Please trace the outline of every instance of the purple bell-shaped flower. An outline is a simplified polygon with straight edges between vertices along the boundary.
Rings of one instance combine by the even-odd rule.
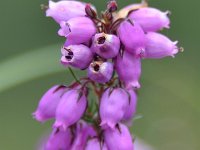
[[[64,45],[67,46],[75,44],[80,44],[89,42],[95,34],[96,32],[96,28],[93,22],[90,18],[86,17],[76,17],[71,19],[66,22],[62,21],[63,22],[60,22],[61,29],[58,32],[59,35],[62,36],[66,37],[67,39]]]
[[[132,140],[131,134],[127,127],[125,125],[121,124],[119,124],[117,128],[116,126],[114,130],[112,129],[107,129],[104,131],[104,135],[105,141],[109,150],[134,150],[134,148]]]
[[[61,97],[64,92],[66,88],[65,86],[60,85],[56,85],[51,88],[44,94],[39,103],[37,109],[33,114],[34,118],[39,121],[41,122],[45,122],[46,120],[55,118],[56,110],[59,103],[60,103]]]
[[[123,120],[128,121],[130,121],[132,119],[136,112],[137,104],[137,96],[135,91],[131,89],[132,90],[127,91],[129,92],[129,104],[126,111],[124,116],[123,119]]]
[[[119,55],[118,56],[115,60],[115,68],[119,77],[119,78],[123,83],[124,81],[125,86],[127,89],[134,88],[140,88],[140,84],[139,81],[141,73],[141,59],[138,57],[134,56],[131,54],[125,51],[124,50],[123,56]]]
[[[99,139],[98,138],[94,138],[89,140],[88,140],[85,150],[108,150],[106,145],[104,144],[106,143],[102,144],[101,144]]]
[[[144,55],[143,53],[143,58],[159,59],[162,58],[169,56],[173,57],[179,52],[179,48],[177,46],[178,41],[173,42],[167,37],[159,33],[151,32],[150,32],[146,34],[146,49]]]
[[[58,106],[56,112],[56,121],[53,126],[55,127],[53,128],[61,128],[65,130],[70,126],[74,124],[75,123],[80,120],[80,119],[83,115],[86,109],[87,103],[87,99],[86,94],[88,94],[84,91],[80,91],[80,89],[72,89],[68,91],[62,96],[62,97],[61,101]]]
[[[84,149],[86,145],[88,140],[97,136],[97,134],[93,127],[90,125],[84,122],[80,121],[76,126],[77,126],[76,128],[74,140],[72,144],[72,146],[70,150],[86,150]]]
[[[140,24],[144,31],[146,32],[155,31],[153,32],[160,30],[164,28],[169,28],[170,22],[170,21],[167,15],[168,15],[169,12],[162,12],[159,10],[154,8],[150,8],[148,7],[146,8],[142,8],[132,12],[131,14],[130,12],[129,18],[134,20],[135,21]]]
[[[108,82],[111,78],[113,74],[113,64],[110,62],[94,61],[96,62],[92,62],[89,67],[88,70],[88,76],[90,79],[99,83],[104,83]]]
[[[67,21],[72,18],[77,17],[84,16],[86,15],[85,10],[86,4],[81,2],[75,1],[62,1],[54,2],[50,0],[48,8],[49,7],[46,12],[46,16],[48,17],[52,17],[57,23],[60,23],[62,21]]]
[[[131,53],[135,55],[139,55],[145,51],[145,34],[143,30],[140,25],[136,22],[132,20],[128,19],[124,21],[120,24],[120,25],[117,32],[120,39],[125,48],[125,50],[130,52]]]
[[[63,65],[68,66],[68,65],[72,66],[76,68],[83,69],[81,70],[88,68],[89,64],[91,63],[93,58],[93,54],[89,48],[87,46],[83,45],[71,45],[67,47],[62,47],[61,52],[62,53],[61,62]]]
[[[106,59],[108,59],[116,57],[119,52],[120,46],[120,41],[118,37],[114,35],[111,34],[99,33],[95,35],[93,39],[92,50],[94,52],[100,56]]]
[[[110,128],[114,129],[117,123],[118,123],[122,120],[124,116],[126,111],[129,104],[129,96],[127,92],[121,88],[115,88],[117,89],[108,88],[103,94],[101,99],[100,108],[101,126],[105,129],[109,127]]]
[[[45,146],[44,150],[69,150],[71,146],[72,139],[72,135],[69,129],[66,130],[66,131],[55,129],[54,129],[47,142]]]

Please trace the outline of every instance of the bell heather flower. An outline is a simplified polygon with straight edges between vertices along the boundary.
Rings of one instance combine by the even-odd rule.
[[[76,68],[82,69],[86,69],[92,61],[93,57],[93,53],[91,51],[87,46],[81,44],[79,45],[71,45],[67,47],[62,47],[61,52],[62,53],[61,62],[64,66],[68,66],[68,65],[72,66]]]
[[[117,89],[108,88],[103,94],[101,100],[100,106],[100,110],[101,124],[102,128],[106,128],[109,127],[113,129],[114,129],[116,124],[120,122],[123,118],[127,109],[129,102],[129,97],[127,92],[121,88],[115,88]]]
[[[76,17],[71,19],[66,22],[64,21],[60,22],[60,26],[61,28],[58,32],[59,35],[62,36],[66,37],[67,39],[64,45],[67,46],[71,45],[72,44],[81,44],[89,41],[96,32],[96,28],[93,22],[90,18],[86,17]]]
[[[168,16],[168,12],[163,12],[155,8],[148,7],[147,0],[142,0],[142,2],[137,4],[132,4],[123,8],[117,12],[118,6],[116,0],[109,0],[107,4],[106,10],[102,12],[100,18],[95,8],[91,4],[87,4],[77,1],[63,1],[56,2],[49,1],[49,6],[44,8],[48,8],[46,14],[54,19],[61,27],[57,34],[65,37],[66,41],[61,50],[61,63],[68,68],[74,80],[69,86],[56,86],[51,88],[42,98],[34,115],[36,119],[42,122],[52,118],[56,120],[53,126],[54,130],[46,145],[46,150],[127,150],[134,150],[132,138],[127,126],[131,124],[136,111],[137,101],[137,92],[134,90],[140,88],[141,64],[142,59],[158,59],[169,56],[173,56],[180,51],[176,42],[172,41],[167,37],[157,32],[164,28],[169,28],[170,22]],[[71,67],[81,70],[87,69],[87,76],[78,78]],[[137,142],[135,150],[146,149],[143,147],[138,147]],[[92,94],[96,95],[95,99],[91,99]],[[127,125],[121,124],[126,122]]]
[[[105,141],[107,145],[108,149],[113,150],[134,150],[134,148],[131,135],[128,129],[125,125],[121,124],[119,124],[117,128],[116,126],[114,130],[110,129],[109,128],[104,131],[104,135]]]
[[[66,88],[65,86],[57,85],[51,88],[44,94],[39,103],[37,109],[33,114],[34,118],[39,121],[42,122],[44,122],[49,119],[55,118],[56,109],[61,99],[61,96]]]
[[[86,15],[85,10],[85,3],[80,2],[76,1],[68,1],[64,0],[62,1],[54,2],[50,0],[49,3],[49,7],[46,12],[46,16],[48,17],[52,17],[57,23],[60,23],[62,21],[67,21],[72,18],[83,16],[85,16]]]
[[[113,74],[113,64],[109,62],[105,62],[97,61],[96,62],[92,62],[89,67],[88,70],[88,76],[90,79],[99,83],[104,83],[108,82],[111,78]]]
[[[97,134],[93,127],[85,122],[79,122],[77,125],[75,133],[75,138],[72,144],[71,149],[72,150],[84,150],[85,147],[87,142],[90,138],[95,138],[93,137],[97,136]]]
[[[87,143],[85,150],[108,150],[106,145],[104,144],[102,145],[99,140],[98,138],[92,138],[94,139],[90,139]]]
[[[153,8],[142,8],[132,12],[129,16],[130,19],[132,19],[141,25],[141,26],[145,32],[156,31],[160,30],[164,28],[169,28],[170,26],[170,21],[167,15],[168,15],[169,12],[161,12],[160,10]]]
[[[123,83],[124,81],[125,86],[127,89],[132,88],[140,88],[140,84],[139,81],[141,73],[141,59],[138,57],[136,57],[129,53],[125,51],[124,50],[123,56],[119,55],[118,56],[115,60],[115,68],[119,77],[119,78]]]
[[[69,150],[71,145],[72,137],[70,130],[68,128],[66,131],[55,129],[54,129],[47,142],[45,146],[44,150]]]
[[[175,41],[175,42],[172,41],[167,37],[159,33],[151,32],[150,32],[146,34],[146,50],[143,56],[143,58],[149,58],[158,59],[169,56],[175,57],[173,56],[178,53],[179,49],[176,45],[179,42]]]
[[[130,89],[132,90],[127,91],[129,92],[129,104],[126,110],[125,114],[123,118],[124,120],[128,121],[132,119],[136,112],[137,102],[137,96],[134,90]]]
[[[119,27],[117,32],[119,37],[121,41],[125,47],[125,51],[126,50],[133,54],[139,55],[144,52],[145,46],[145,34],[143,30],[140,25],[136,22],[128,19],[121,23]]]
[[[114,35],[102,33],[99,33],[94,36],[92,48],[93,52],[97,53],[100,56],[106,59],[110,59],[111,58],[116,57],[119,52],[120,46],[120,41],[118,37]]]
[[[78,89],[72,89],[68,91],[63,95],[61,100],[57,108],[56,113],[56,121],[54,124],[54,128],[61,128],[65,130],[70,126],[77,122],[81,118],[84,113],[86,109],[87,103],[86,93],[85,91],[81,91]]]

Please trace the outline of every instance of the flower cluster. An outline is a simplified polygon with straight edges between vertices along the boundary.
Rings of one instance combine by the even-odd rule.
[[[77,1],[65,1],[56,2],[50,1],[46,11],[46,16],[51,17],[61,26],[57,34],[67,39],[61,49],[61,64],[65,67],[69,68],[76,80],[69,86],[61,85],[55,85],[45,93],[40,102],[37,109],[33,114],[37,121],[44,122],[50,119],[55,119],[51,136],[45,145],[45,150],[134,150],[134,142],[127,124],[131,122],[136,113],[137,97],[136,90],[140,89],[141,63],[142,59],[158,59],[177,54],[180,49],[176,46],[177,41],[173,42],[167,37],[158,32],[161,30],[170,27],[169,12],[163,12],[157,9],[149,7],[146,1],[136,4],[129,5],[119,11],[115,0],[108,1],[107,8],[102,14],[100,19],[93,5]],[[87,70],[87,77],[79,79],[75,76],[71,67],[82,70]],[[89,97],[90,93],[96,94],[96,101]]]

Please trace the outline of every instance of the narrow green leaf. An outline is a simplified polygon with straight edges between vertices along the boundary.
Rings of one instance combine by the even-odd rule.
[[[39,77],[54,73],[59,72],[63,70],[59,62],[60,52],[60,44],[55,44],[57,45],[53,45],[42,48],[40,48],[36,50],[29,51],[25,53],[21,54],[17,56],[14,56],[0,63],[0,92],[4,91],[9,88],[14,86],[31,80]]]

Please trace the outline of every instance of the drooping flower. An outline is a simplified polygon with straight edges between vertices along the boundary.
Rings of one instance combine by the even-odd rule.
[[[47,142],[45,146],[44,150],[69,150],[71,145],[72,137],[70,130],[68,128],[66,131],[55,129],[54,129]]]
[[[93,41],[92,48],[93,52],[97,53],[100,56],[106,59],[110,59],[111,58],[116,57],[119,52],[120,46],[120,41],[118,37],[114,35],[111,34],[99,33],[95,35]]]
[[[85,122],[81,121],[78,124],[77,122],[77,126],[76,128],[74,140],[72,144],[72,146],[70,150],[86,150],[84,149],[88,140],[97,136],[97,134],[93,127]]]
[[[111,78],[113,74],[113,64],[110,62],[94,61],[96,62],[92,62],[89,67],[88,70],[88,76],[90,79],[99,83],[104,83],[108,82]]]
[[[90,18],[86,17],[76,17],[71,19],[66,22],[64,21],[60,22],[61,29],[58,32],[59,35],[62,36],[66,37],[67,39],[64,45],[66,46],[78,44],[81,44],[89,41],[96,32],[96,28],[93,22]]]
[[[119,123],[123,118],[127,109],[129,102],[129,98],[128,94],[125,90],[121,88],[115,88],[117,89],[108,88],[103,94],[101,99],[100,108],[100,112],[101,124],[102,128],[107,129],[105,128],[109,128],[107,127],[114,129],[117,123]]]
[[[129,92],[129,97],[130,95],[129,100],[129,104],[126,110],[125,114],[123,118],[124,120],[128,121],[132,119],[136,112],[137,102],[137,96],[134,90],[131,89],[127,92]]]
[[[62,53],[61,62],[63,65],[68,66],[68,65],[72,66],[76,68],[82,69],[86,69],[92,61],[93,57],[93,54],[90,49],[86,46],[81,44],[82,45],[71,45],[67,47],[62,47],[61,52]]]
[[[114,130],[113,129],[109,129],[109,128],[104,131],[104,136],[106,144],[108,148],[108,149],[113,150],[134,150],[134,148],[131,135],[128,129],[125,125],[121,124],[119,124],[117,128],[116,126]]]
[[[104,144],[106,143],[102,144],[101,144],[99,139],[97,138],[92,138],[94,139],[90,139],[87,143],[85,150],[108,150],[106,145]]]
[[[167,37],[159,33],[151,32],[150,32],[146,34],[146,49],[144,55],[143,53],[143,58],[149,58],[158,59],[163,58],[169,56],[173,57],[179,52],[179,48],[175,45],[179,42],[175,41],[175,42],[172,41]]]
[[[145,49],[145,34],[143,30],[139,24],[133,20],[128,19],[124,21],[123,21],[120,25],[117,32],[120,39],[124,46],[126,51],[128,51],[133,54],[136,55],[140,55]]]
[[[115,60],[115,68],[119,77],[119,78],[125,85],[127,89],[134,88],[140,88],[140,84],[139,81],[141,74],[141,59],[138,57],[133,56],[133,55],[126,51],[124,51],[123,56],[119,55],[118,56]]]
[[[46,16],[48,17],[52,17],[57,23],[60,23],[62,21],[67,21],[72,18],[84,16],[86,15],[85,10],[85,8],[86,4],[82,2],[74,1],[62,1],[54,2],[50,0],[49,3],[49,7],[46,12]]]
[[[66,89],[66,87],[61,85],[56,85],[51,88],[44,94],[39,103],[37,109],[33,114],[34,118],[39,121],[41,122],[45,122],[47,120],[55,118],[56,109],[61,99],[61,95],[63,94],[65,89]]]
[[[61,128],[65,130],[70,126],[74,124],[75,123],[80,120],[80,119],[83,115],[86,109],[87,104],[87,100],[86,93],[85,91],[80,91],[79,89],[75,89],[75,88],[68,91],[63,95],[61,100],[57,108],[56,113],[56,121],[53,126],[55,127],[53,128]]]
[[[142,8],[132,12],[131,14],[130,12],[129,18],[134,20],[135,21],[140,24],[144,31],[147,32],[154,31],[152,32],[158,31],[164,28],[169,28],[170,22],[170,21],[167,15],[168,15],[169,12],[163,12],[157,9],[148,7],[146,8]]]

